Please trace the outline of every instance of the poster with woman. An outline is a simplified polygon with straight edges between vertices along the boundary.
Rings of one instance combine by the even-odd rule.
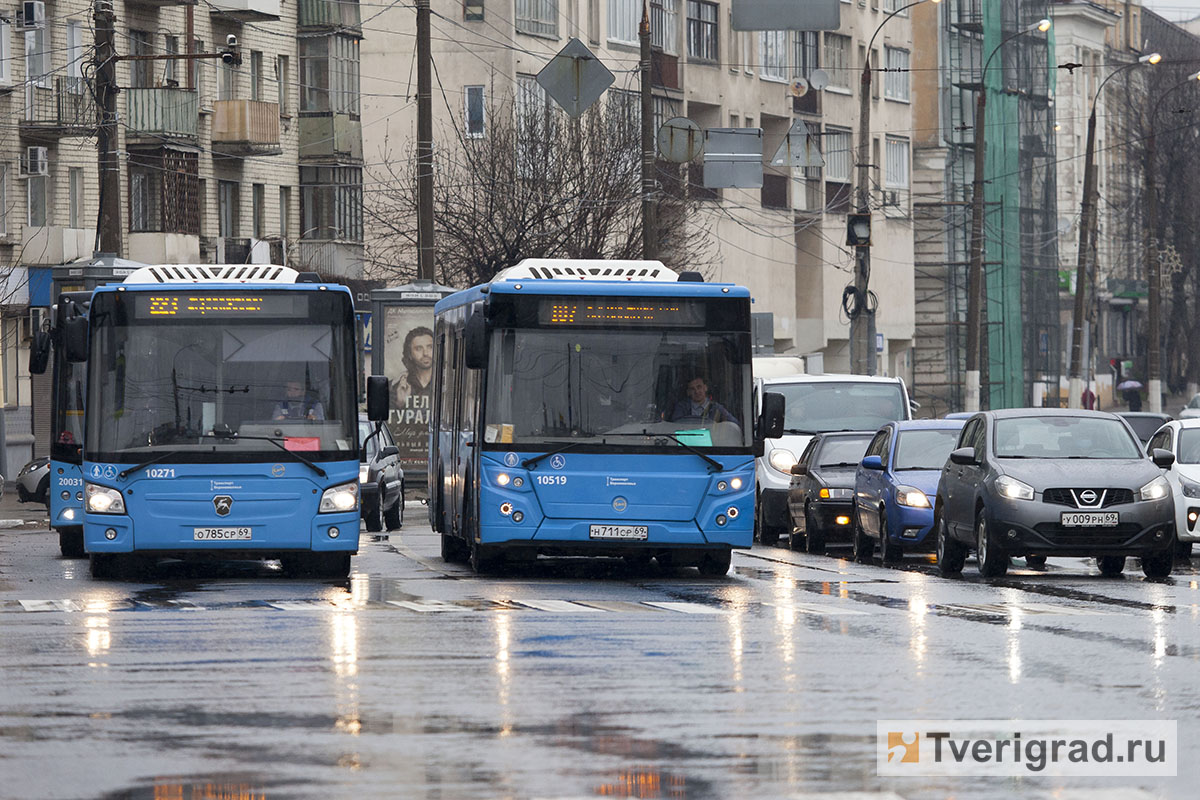
[[[429,425],[431,417],[431,396],[433,376],[433,307],[391,306],[385,309],[384,373],[389,379],[392,392],[388,425],[399,449],[401,463],[406,472],[423,475],[427,470]]]

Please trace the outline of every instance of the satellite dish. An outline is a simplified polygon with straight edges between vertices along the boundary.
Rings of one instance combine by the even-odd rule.
[[[1062,235],[1068,234],[1074,226],[1074,220],[1070,217],[1063,216],[1058,218],[1057,223],[1057,229],[1059,234]]]
[[[798,98],[802,97],[808,92],[809,84],[803,77],[796,77],[791,83],[789,89],[791,96]]]
[[[829,85],[829,75],[823,70],[818,68],[813,71],[809,77],[809,82],[814,89],[818,90],[822,90]]]
[[[668,120],[659,128],[656,139],[658,151],[665,160],[674,163],[685,163],[693,160],[703,152],[704,138],[697,123],[685,117],[675,117]]]

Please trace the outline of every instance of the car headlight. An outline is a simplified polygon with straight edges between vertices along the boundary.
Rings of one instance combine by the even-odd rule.
[[[1168,482],[1165,477],[1159,476],[1142,487],[1139,492],[1141,501],[1149,501],[1162,499],[1168,496],[1170,491]]]
[[[359,475],[359,480],[360,484],[368,482],[369,472],[369,465],[365,464],[360,464]]]
[[[1034,500],[1034,489],[1029,485],[1016,479],[1006,475],[999,476],[995,483],[996,489],[1002,496],[1011,499]]]
[[[850,499],[853,495],[853,490],[846,488],[821,488],[819,491],[819,497],[822,499]]]
[[[125,514],[126,510],[121,492],[116,489],[95,484],[87,483],[85,487],[85,500],[87,511],[91,513],[106,514]]]
[[[896,490],[895,498],[897,503],[901,505],[917,508],[930,508],[931,506],[928,498],[926,494],[920,490],[909,486],[899,486]]]
[[[330,513],[351,511],[358,507],[359,495],[359,485],[356,481],[327,488],[322,495],[319,507],[319,513]]]
[[[795,455],[789,450],[782,448],[776,448],[771,451],[768,462],[772,468],[782,473],[790,475],[791,467],[797,463]]]
[[[1200,498],[1200,484],[1181,477],[1180,481],[1182,490],[1185,497],[1194,498]]]

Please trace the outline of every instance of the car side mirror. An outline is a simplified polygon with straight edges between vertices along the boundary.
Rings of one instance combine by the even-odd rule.
[[[1160,448],[1154,448],[1152,454],[1152,462],[1161,469],[1166,470],[1171,468],[1175,462],[1175,456],[1171,451]]]
[[[88,361],[88,322],[86,317],[76,316],[64,321],[62,329],[62,341],[65,355],[68,361],[75,363],[82,363]]]
[[[974,465],[978,463],[976,459],[974,447],[964,447],[955,450],[950,453],[950,459],[952,463],[964,466]]]
[[[34,374],[44,374],[48,366],[51,349],[51,337],[48,332],[39,330],[34,335],[31,343],[29,357],[29,373]]]
[[[870,455],[863,458],[860,465],[865,469],[872,470],[882,470],[883,468],[882,458],[877,455]]]
[[[759,439],[773,439],[780,438],[783,434],[785,401],[782,394],[774,392],[765,392],[762,396],[762,410],[759,420]]]
[[[400,455],[399,454],[398,446],[393,445],[386,445],[381,452],[381,457],[386,458]]]
[[[381,422],[386,420],[388,416],[390,399],[390,381],[386,376],[372,375],[367,378],[367,410],[369,422]]]
[[[790,474],[794,476],[804,476],[808,474],[807,466],[799,463],[796,463],[790,469]]]

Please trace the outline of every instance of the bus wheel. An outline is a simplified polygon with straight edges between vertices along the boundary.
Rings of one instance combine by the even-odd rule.
[[[319,578],[347,578],[350,572],[351,562],[351,554],[347,552],[332,552],[328,553],[315,553],[311,554],[312,572]]]
[[[469,556],[469,562],[473,571],[478,574],[486,574],[496,571],[501,560],[501,556],[497,552],[495,547],[481,544],[473,541],[470,545]]]
[[[726,549],[721,551],[711,552],[705,552],[698,566],[699,571],[701,575],[710,576],[725,576],[728,572],[731,565],[731,550]]]
[[[116,560],[116,554],[106,553],[91,553],[89,559],[90,573],[93,578],[99,580],[110,580],[119,577]]]
[[[60,551],[63,558],[82,558],[87,557],[84,547],[82,528],[71,528],[73,529],[59,531],[59,541]]]
[[[461,563],[467,561],[469,557],[469,553],[463,542],[458,538],[445,533],[440,534],[441,552],[442,560],[448,563]]]

